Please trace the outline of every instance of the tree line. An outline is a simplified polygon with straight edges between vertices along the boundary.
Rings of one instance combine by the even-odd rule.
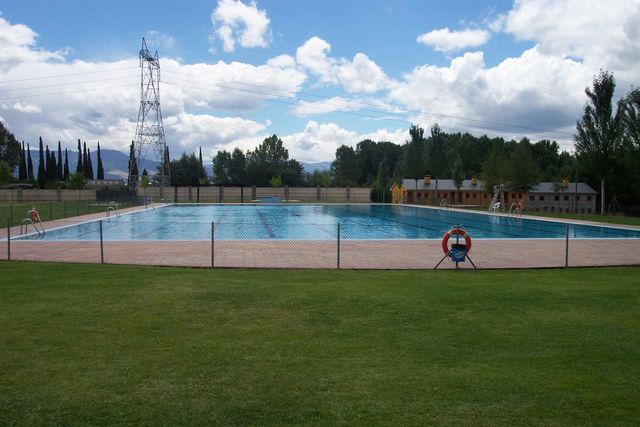
[[[32,158],[30,143],[18,142],[14,135],[0,122],[0,184],[6,184],[12,182],[31,184],[41,189],[52,188],[65,188],[78,189],[84,187],[86,180],[104,179],[104,171],[99,141],[97,145],[97,165],[95,177],[90,150],[87,146],[86,142],[82,143],[78,139],[78,158],[74,173],[70,169],[67,147],[63,153],[60,140],[57,145],[57,155],[54,147],[50,148],[48,144],[44,144],[41,136],[39,140],[37,169],[34,174],[34,162]],[[17,169],[17,176],[13,175]]]

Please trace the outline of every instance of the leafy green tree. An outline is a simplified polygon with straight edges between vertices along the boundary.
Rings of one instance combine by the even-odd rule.
[[[390,200],[391,171],[390,165],[387,159],[382,159],[378,165],[378,169],[377,176],[373,184],[373,190],[371,196],[372,201],[377,202],[382,202],[384,203]]]
[[[146,190],[149,187],[150,183],[148,175],[145,175],[144,172],[140,182],[140,186],[144,189]],[[146,172],[146,169],[145,170]]]
[[[330,181],[330,176],[328,170],[315,170],[310,173],[305,173],[304,180],[305,185],[312,187],[323,186],[327,186]]]
[[[438,194],[438,180],[443,174],[447,172],[448,165],[447,164],[447,145],[443,134],[438,124],[436,122],[431,129],[431,135],[427,143],[427,163],[432,173],[435,177],[435,193]],[[440,203],[436,196],[436,203]]]
[[[215,185],[223,186],[228,185],[232,182],[231,175],[231,162],[232,158],[231,153],[225,150],[219,151],[216,156],[213,160],[213,181]]]
[[[509,184],[511,189],[518,191],[526,192],[532,189],[539,182],[540,168],[532,156],[529,143],[527,141],[519,143],[509,155],[505,169],[505,177]]]
[[[411,139],[402,146],[402,154],[397,163],[396,169],[394,173],[396,179],[409,178],[419,178],[423,176],[426,171],[426,140],[424,137],[424,129],[417,125],[412,125],[409,131]]]
[[[507,182],[505,166],[508,160],[507,156],[502,151],[500,147],[493,147],[482,165],[481,170],[481,177],[484,183],[484,190],[489,193],[493,193],[494,189],[494,186],[504,184]]]
[[[79,190],[84,189],[86,184],[86,178],[85,178],[83,173],[81,172],[78,172],[71,174],[68,181],[68,186],[70,189]]]
[[[12,179],[12,172],[11,168],[9,164],[6,160],[0,160],[0,185],[10,183]]]
[[[283,182],[282,177],[278,176],[277,176],[270,178],[270,183],[271,187],[275,188],[279,188],[283,186]]]
[[[605,71],[601,71],[599,75],[593,80],[593,89],[586,88],[585,91],[590,103],[585,106],[582,119],[577,122],[577,134],[574,138],[576,155],[581,164],[590,170],[595,174],[596,179],[600,181],[601,213],[604,216],[606,202],[605,183],[607,176],[617,163],[618,157],[622,150],[623,138],[623,124],[622,120],[624,108],[624,100],[619,100],[615,113],[613,109],[612,102],[616,84],[613,75]]]
[[[456,205],[460,197],[459,198],[460,189],[463,184],[465,176],[464,173],[464,168],[463,170],[464,165],[462,159],[458,155],[454,155],[453,160],[451,166],[451,175],[453,178],[454,184],[456,188]]]
[[[359,142],[356,146],[356,152],[361,170],[361,174],[359,180],[359,184],[369,185],[377,179],[378,169],[381,161],[386,160],[387,164],[395,166],[402,155],[402,147],[387,141],[377,142],[368,139]]]
[[[171,161],[170,165],[171,175],[171,186],[198,186],[200,177],[205,173],[198,159],[195,154],[188,155],[184,152],[178,160]]]
[[[302,180],[302,176],[303,170],[300,164],[294,160],[289,160],[289,154],[282,141],[277,135],[272,135],[264,140],[258,147],[252,151],[248,151],[246,157],[246,163],[245,176],[249,182],[258,185],[268,185],[271,178],[275,176],[281,176],[285,185],[294,185]]]
[[[14,169],[19,165],[21,148],[20,144],[9,130],[5,128],[4,124],[0,121],[0,160],[6,161],[13,174]]]
[[[357,186],[360,175],[359,162],[355,150],[351,146],[341,145],[336,151],[336,158],[332,163],[330,167],[330,174],[335,185],[340,186]]]
[[[232,153],[230,158],[229,165],[229,178],[232,185],[240,186],[244,185],[246,170],[246,157],[242,150],[235,148]]]

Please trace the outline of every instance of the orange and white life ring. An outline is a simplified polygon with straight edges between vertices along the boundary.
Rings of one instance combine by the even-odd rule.
[[[465,230],[460,228],[454,228],[445,233],[442,239],[442,248],[444,253],[448,255],[449,251],[448,242],[451,237],[455,235],[459,235],[460,237],[464,238],[465,244],[465,252],[469,254],[471,247],[471,237],[467,234]]]

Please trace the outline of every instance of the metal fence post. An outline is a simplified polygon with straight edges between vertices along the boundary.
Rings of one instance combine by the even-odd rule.
[[[10,261],[11,259],[10,242],[11,232],[10,234],[11,224],[11,219],[9,219],[7,225],[7,260]]]
[[[104,257],[103,238],[103,220],[101,220],[99,221],[100,241],[100,250],[101,264],[104,264]]]
[[[213,268],[216,266],[215,261],[215,254],[216,252],[215,243],[216,237],[215,239],[216,233],[216,223],[212,221],[211,226],[211,268]]]
[[[52,203],[50,200],[49,205],[49,220],[53,220],[52,209]]]
[[[337,268],[339,271],[340,267],[340,233],[341,229],[340,224],[339,222],[337,225]]]
[[[565,250],[565,267],[568,267],[569,263],[569,224],[566,224],[566,231]]]

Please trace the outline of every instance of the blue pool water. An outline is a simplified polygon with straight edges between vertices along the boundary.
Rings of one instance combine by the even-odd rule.
[[[457,225],[464,229],[474,238],[512,239],[517,238],[566,238],[567,223],[477,213],[395,205],[275,205],[173,205],[102,220],[103,238],[107,241],[181,240],[211,240],[213,222],[215,224],[215,240],[335,240],[340,223],[340,239],[440,239],[446,231]],[[94,221],[47,231],[45,237],[25,236],[16,239],[37,239],[55,241],[100,240],[100,221]],[[570,238],[640,238],[640,230],[576,224],[569,224]]]

